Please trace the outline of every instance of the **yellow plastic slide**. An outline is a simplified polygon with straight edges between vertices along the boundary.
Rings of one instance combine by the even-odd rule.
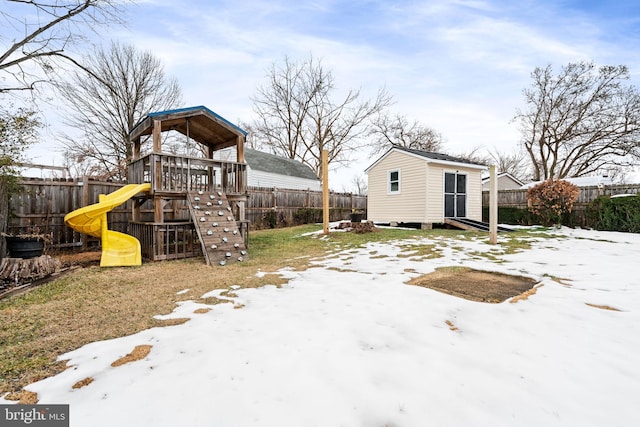
[[[108,229],[107,218],[107,212],[124,203],[132,197],[141,192],[148,192],[150,188],[150,183],[144,184],[130,184],[108,195],[99,195],[99,202],[73,211],[65,216],[64,221],[70,227],[81,233],[102,238],[102,247],[101,266],[133,266],[142,264],[140,243],[135,237]]]

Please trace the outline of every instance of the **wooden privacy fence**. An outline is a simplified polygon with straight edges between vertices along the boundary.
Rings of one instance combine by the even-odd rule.
[[[640,184],[615,184],[617,185],[596,186],[580,187],[578,198],[574,206],[574,215],[580,224],[584,222],[585,215],[587,206],[600,196],[612,196],[622,194],[636,194],[640,193]],[[527,209],[528,205],[527,198],[527,189],[517,189],[513,190],[502,190],[498,191],[498,207],[505,207],[512,208]],[[487,208],[489,205],[489,191],[483,191],[483,207]]]
[[[96,181],[86,177],[79,179],[23,179],[20,183],[22,191],[12,196],[9,207],[10,211],[7,232],[18,234],[37,232],[48,235],[51,240],[50,247],[63,248],[95,245],[99,240],[76,232],[64,224],[64,216],[72,211],[91,204],[97,203],[99,194],[108,194],[123,186],[123,183]],[[322,210],[322,192],[307,190],[295,190],[271,188],[249,188],[249,197],[246,208],[246,216],[254,228],[295,224],[295,216],[306,210]],[[347,219],[352,210],[366,211],[367,197],[348,193],[330,193],[331,220]],[[109,229],[127,233],[131,231],[129,222],[131,218],[131,200],[109,212]],[[177,201],[164,206],[167,213],[177,220],[189,221],[188,209],[185,204]],[[152,203],[145,203],[140,211],[143,216],[153,213]]]
[[[11,197],[9,219],[7,229],[9,233],[20,234],[26,234],[37,233],[49,236],[52,246],[61,248],[86,245],[98,240],[82,234],[64,225],[64,216],[74,210],[90,204],[97,203],[99,194],[108,194],[122,187],[120,183],[97,181],[86,178],[80,179],[57,179],[53,180],[31,179],[23,179],[20,183],[22,190]],[[131,210],[130,201],[111,211],[109,218],[109,227],[113,230],[126,232]]]
[[[267,227],[281,224],[286,225],[296,223],[299,217],[314,218],[322,207],[322,192],[317,191],[251,187],[249,191],[249,198],[246,210],[247,217],[254,227]],[[329,196],[330,216],[331,221],[347,219],[353,210],[365,212],[367,205],[367,197],[348,193],[335,193],[331,192]],[[321,217],[315,221],[322,222]]]

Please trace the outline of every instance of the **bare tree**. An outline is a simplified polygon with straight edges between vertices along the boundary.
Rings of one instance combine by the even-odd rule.
[[[515,119],[521,124],[522,143],[531,160],[534,180],[584,176],[605,169],[629,166],[637,163],[640,153],[640,97],[635,87],[623,83],[630,77],[626,66],[602,66],[598,70],[592,62],[570,63],[562,69],[558,75],[554,75],[551,65],[544,68],[536,68],[532,74],[533,84],[524,93],[527,109],[516,113]]]
[[[368,185],[366,177],[362,175],[354,175],[350,183],[349,187],[343,184],[342,189],[343,193],[352,193],[363,196],[367,194],[368,189]]]
[[[77,161],[90,163],[92,174],[122,180],[126,178],[127,162],[132,157],[132,146],[129,140],[129,132],[137,122],[152,111],[160,111],[175,108],[181,104],[181,92],[176,80],[165,77],[162,63],[149,52],[141,52],[130,46],[112,43],[107,50],[100,48],[86,61],[85,66],[92,74],[87,74],[82,71],[76,71],[70,80],[57,84],[59,92],[69,105],[70,112],[65,119],[65,124],[76,129],[81,136],[61,135],[61,142],[65,149],[66,157]]]
[[[392,116],[384,111],[375,117],[371,122],[370,135],[376,137],[372,144],[373,149],[371,156],[373,157],[378,155],[392,147],[397,146],[431,152],[437,152],[441,150],[443,145],[443,139],[440,133],[431,128],[423,125],[417,121],[410,122],[405,116],[398,114]]]
[[[257,95],[253,99],[254,109],[258,117],[251,127],[255,139],[263,146],[269,147],[274,153],[298,160],[308,165],[320,176],[321,170],[321,152],[327,149],[329,164],[340,164],[348,161],[352,151],[359,147],[359,139],[368,132],[363,123],[372,116],[379,113],[391,103],[391,98],[384,89],[379,90],[374,100],[362,100],[360,89],[350,89],[341,98],[336,93],[335,83],[331,72],[324,69],[320,61],[315,61],[312,57],[296,64],[285,57],[284,62],[281,66],[274,64],[267,74],[270,82],[265,86],[259,87]]]
[[[482,146],[475,146],[467,152],[452,155],[461,160],[465,160],[465,161],[478,164],[487,165],[491,163],[489,155],[483,154],[484,150]]]
[[[531,168],[529,163],[527,154],[522,151],[515,151],[508,153],[500,152],[495,150],[488,153],[500,172],[507,172],[520,181],[525,182],[531,178]]]
[[[108,23],[119,22],[119,6],[124,2],[113,0],[55,0],[51,1],[23,0],[5,0],[0,13],[0,93],[34,90],[38,83],[49,82],[57,70],[66,63],[76,67],[84,67],[69,54],[69,50],[73,48],[84,39],[83,33]]]

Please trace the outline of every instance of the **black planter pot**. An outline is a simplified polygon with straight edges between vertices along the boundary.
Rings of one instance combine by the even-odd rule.
[[[42,255],[44,250],[44,241],[38,237],[28,237],[6,236],[7,248],[12,258],[21,258],[25,259],[37,257]]]
[[[361,213],[351,213],[350,216],[350,221],[353,222],[361,222],[363,218],[363,214]]]

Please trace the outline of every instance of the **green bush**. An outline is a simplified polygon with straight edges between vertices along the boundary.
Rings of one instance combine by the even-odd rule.
[[[537,217],[527,209],[512,207],[498,207],[498,223],[503,224],[528,226],[538,224],[540,223]],[[489,207],[483,207],[483,221],[489,222]]]
[[[293,215],[293,221],[294,225],[310,224],[319,223],[323,221],[323,210],[319,208],[303,208],[297,210]]]
[[[640,233],[640,194],[632,197],[620,197],[612,198],[608,196],[602,196],[594,200],[587,208],[587,225],[598,230],[617,231]]]

